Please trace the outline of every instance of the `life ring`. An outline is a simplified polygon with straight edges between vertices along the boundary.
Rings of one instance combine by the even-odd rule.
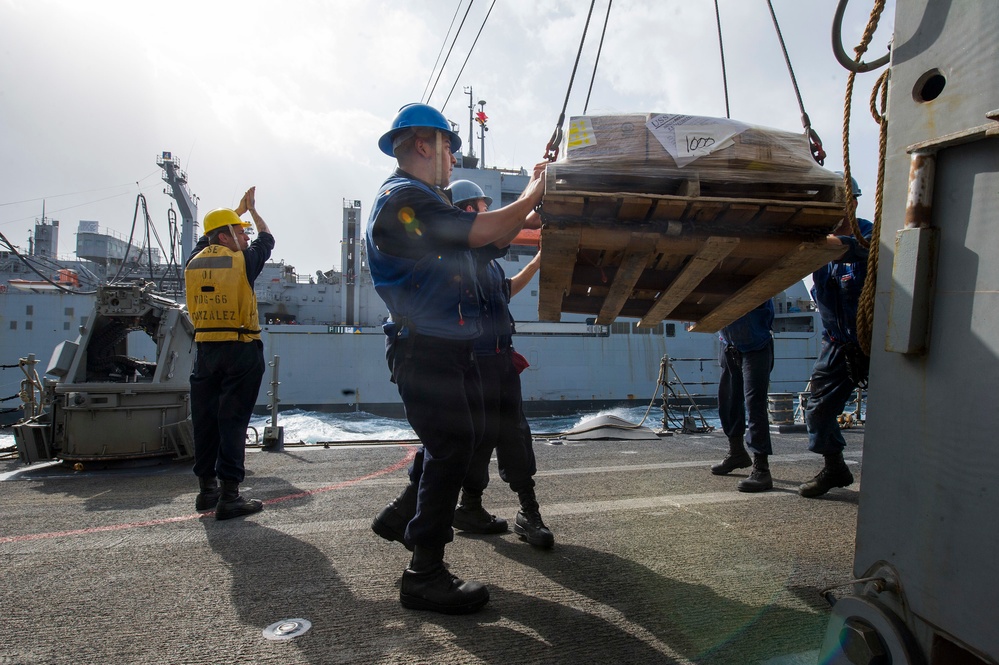
[[[0,284],[0,294],[8,292],[7,291],[7,285],[5,284]]]

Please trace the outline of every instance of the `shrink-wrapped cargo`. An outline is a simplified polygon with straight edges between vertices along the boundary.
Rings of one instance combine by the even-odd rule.
[[[832,201],[842,200],[842,181],[838,175],[818,165],[812,157],[806,135],[751,125],[731,119],[673,114],[651,113],[579,116],[571,118],[566,143],[566,159],[558,165],[558,173],[567,180],[599,192],[625,187],[627,191],[691,195],[690,183],[699,183],[695,195],[756,198],[787,198]]]
[[[593,314],[600,325],[621,317],[633,317],[649,327],[665,319],[690,322],[695,330],[715,331],[795,283],[843,251],[824,239],[844,217],[845,191],[841,176],[821,167],[812,159],[806,134],[757,127],[728,119],[656,113],[572,117],[564,159],[548,166],[542,207],[540,319],[559,320],[562,312]]]

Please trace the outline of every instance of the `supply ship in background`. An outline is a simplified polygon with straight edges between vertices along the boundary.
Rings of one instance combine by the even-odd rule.
[[[257,402],[259,412],[267,413],[270,392],[277,390],[279,408],[329,412],[361,411],[379,415],[402,416],[402,406],[385,364],[382,325],[389,313],[374,289],[366,261],[363,234],[367,218],[360,200],[344,200],[340,268],[304,274],[283,260],[269,262],[255,283],[265,354],[273,367],[265,376]],[[27,252],[0,251],[0,393],[4,424],[20,418],[19,383],[24,377],[17,364],[33,353],[39,374],[44,373],[55,348],[65,340],[75,340],[88,325],[99,284],[145,282],[157,293],[183,304],[183,263],[196,238],[197,207],[178,159],[166,151],[156,159],[180,213],[168,216],[169,248],[157,249],[151,239],[160,237],[146,216],[144,234],[133,228],[132,239],[101,229],[96,221],[79,221],[75,260],[61,260],[56,256],[60,223],[43,217],[36,222]],[[619,319],[608,325],[596,325],[592,316],[566,314],[559,323],[538,321],[539,275],[510,304],[518,328],[514,345],[532,364],[522,375],[525,409],[529,415],[550,415],[648,404],[664,386],[677,403],[710,404],[716,399],[718,335],[690,332],[682,321],[664,321],[653,327],[638,327],[637,320]],[[803,282],[776,297],[776,360],[771,379],[771,393],[796,393],[804,390],[821,342],[821,324]],[[527,171],[473,168],[475,158],[466,156],[451,177],[477,182],[498,208],[518,197],[530,178]],[[139,328],[128,332],[126,356],[139,363],[156,361],[156,343]],[[514,245],[501,263],[508,277],[518,273],[537,251],[535,247]],[[108,381],[143,381],[128,362]],[[144,199],[135,208],[144,210]]]

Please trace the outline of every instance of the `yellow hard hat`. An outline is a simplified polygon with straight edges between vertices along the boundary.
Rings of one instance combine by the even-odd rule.
[[[206,234],[216,229],[230,225],[233,226],[250,227],[251,224],[240,219],[232,209],[221,208],[210,211],[205,215],[203,223],[203,232]]]

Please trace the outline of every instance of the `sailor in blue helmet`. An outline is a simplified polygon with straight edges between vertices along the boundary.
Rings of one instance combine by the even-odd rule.
[[[448,184],[461,141],[441,112],[425,104],[409,104],[401,109],[378,144],[383,153],[395,157],[399,167],[382,185],[373,204],[366,232],[369,265],[376,290],[389,308],[390,319],[384,326],[387,337],[387,361],[405,408],[407,418],[422,443],[410,470],[410,485],[373,520],[372,529],[385,539],[401,541],[414,552],[401,580],[400,597],[403,607],[449,613],[475,612],[489,600],[488,590],[478,582],[460,580],[443,563],[445,545],[453,539],[452,521],[462,482],[472,454],[482,434],[483,412],[481,385],[473,345],[481,333],[479,288],[472,249],[495,243],[501,246],[509,243],[523,225],[525,218],[541,200],[543,180],[538,169],[520,199],[503,208],[485,213],[465,212],[454,207],[443,188]]]
[[[749,476],[738,483],[737,490],[744,492],[760,492],[770,490],[773,486],[768,459],[772,452],[767,401],[770,375],[774,362],[774,345],[772,332],[775,310],[773,299],[768,299],[719,332],[719,361],[721,368],[718,393],[719,415],[723,430],[729,441],[729,453],[722,462],[711,467],[712,474],[725,475],[736,469],[754,467]],[[754,454],[751,460],[745,446]],[[748,409],[748,429],[746,422]]]
[[[495,449],[500,476],[518,496],[521,506],[514,524],[514,532],[533,546],[547,549],[554,545],[554,536],[543,522],[535,491],[536,464],[530,427],[523,411],[522,393],[519,373],[524,369],[526,360],[513,349],[514,320],[508,306],[511,298],[527,285],[540,267],[540,251],[510,280],[497,260],[508,253],[509,247],[488,246],[475,250],[478,279],[483,297],[482,314],[483,333],[475,343],[475,351],[482,381],[485,419],[484,435],[474,454],[462,485],[461,500],[454,517],[454,528],[473,533],[492,534],[507,532],[507,521],[487,512],[482,505],[482,495],[489,482],[488,468],[491,456]],[[475,182],[457,179],[447,188],[453,201],[460,209],[471,212],[486,212],[492,201]],[[537,228],[537,213],[532,212],[524,226]]]
[[[846,444],[839,427],[838,418],[856,388],[866,386],[869,360],[858,344],[856,323],[859,300],[866,276],[868,252],[851,233],[848,217],[844,219],[828,238],[828,242],[845,246],[843,255],[813,273],[812,297],[818,308],[823,324],[822,347],[813,368],[810,381],[810,394],[804,413],[811,451],[823,455],[826,464],[813,479],[799,486],[799,495],[810,498],[823,495],[831,489],[851,485],[854,479],[844,460],[843,453]],[[855,211],[861,191],[857,181],[851,178],[852,195],[847,203]],[[857,223],[864,238],[870,241],[873,225],[867,220],[858,218]]]

